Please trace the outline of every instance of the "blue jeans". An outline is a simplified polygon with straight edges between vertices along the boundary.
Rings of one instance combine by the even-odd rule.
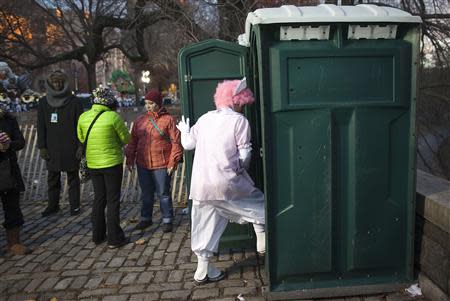
[[[142,192],[142,197],[141,220],[144,221],[152,221],[153,208],[154,204],[154,196],[156,192],[160,201],[161,214],[163,223],[171,223],[173,215],[173,206],[170,191],[170,181],[171,177],[167,174],[167,168],[151,170],[137,166],[137,169],[139,181]]]

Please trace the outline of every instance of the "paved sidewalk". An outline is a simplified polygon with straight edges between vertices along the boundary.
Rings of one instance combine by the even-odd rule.
[[[106,301],[171,300],[199,300],[234,301],[240,294],[247,301],[262,301],[261,288],[265,282],[264,269],[253,250],[227,250],[219,254],[215,259],[217,266],[227,270],[227,278],[219,282],[198,286],[193,283],[193,275],[196,265],[196,257],[192,255],[190,248],[189,219],[187,215],[183,215],[181,209],[176,209],[175,228],[173,233],[162,233],[158,223],[143,232],[132,230],[139,215],[140,204],[135,201],[125,200],[122,204],[121,214],[125,233],[134,241],[144,239],[145,243],[140,245],[133,243],[119,249],[111,250],[104,244],[97,246],[91,242],[90,202],[84,201],[81,215],[74,217],[69,216],[67,204],[63,204],[62,210],[58,215],[42,219],[40,213],[46,208],[44,203],[26,202],[22,204],[26,222],[23,232],[23,237],[26,244],[35,250],[32,254],[25,256],[12,256],[4,253],[0,253],[0,300],[49,300],[54,297],[58,300],[102,300]],[[387,301],[425,300],[420,298],[410,298],[401,293],[397,294],[336,299],[332,300]],[[3,251],[6,243],[3,231],[0,235],[0,247]],[[154,221],[159,221],[159,213],[157,209]]]

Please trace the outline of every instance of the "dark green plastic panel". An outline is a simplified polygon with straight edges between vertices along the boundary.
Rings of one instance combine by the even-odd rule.
[[[326,102],[333,103],[362,102],[382,102],[393,99],[393,62],[392,57],[388,56],[378,57],[366,57],[362,56],[356,57],[341,56],[333,57],[314,57],[288,58],[286,61],[288,72],[288,105],[315,104]],[[370,86],[366,85],[367,82],[372,82]],[[365,90],[360,88],[365,86]]]
[[[281,43],[273,42],[261,58],[262,67],[266,61],[271,69],[259,77],[267,79],[263,82],[266,103],[262,106],[266,155],[264,159],[267,206],[269,284],[271,292],[378,284],[394,284],[411,280],[409,262],[412,252],[410,240],[412,206],[411,194],[412,152],[411,105],[411,44],[398,40],[385,41],[355,41],[338,47],[328,41],[309,41]]]
[[[316,43],[311,43],[314,47],[302,49],[296,48],[295,43],[279,43],[270,48],[272,88],[272,109],[277,110],[321,106],[374,105],[410,106],[410,89],[409,82],[410,76],[411,46],[406,41],[393,41],[363,41],[364,47],[358,47],[336,48],[325,42],[326,47],[319,48]]]
[[[247,66],[246,62],[247,48],[238,45],[238,44],[217,40],[209,40],[187,46],[180,51],[178,60],[179,66],[179,76],[181,91],[182,112],[184,116],[189,117],[192,126],[200,116],[209,111],[215,109],[213,97],[217,83],[225,79],[240,79],[247,75]],[[254,233],[251,225],[239,225],[230,223],[222,237],[220,244],[220,248],[233,248],[254,247]],[[186,159],[186,171],[188,187],[189,187],[192,168],[193,156],[193,152],[188,152],[185,157]]]
[[[331,197],[331,143],[330,112],[326,110],[290,112],[283,114],[274,114],[273,119],[273,139],[274,145],[283,146],[274,148],[271,168],[273,172],[273,199],[276,200],[268,213],[269,218],[274,218],[275,234],[271,236],[271,262],[276,268],[274,272],[277,278],[283,278],[300,273],[330,272],[332,268],[331,256],[332,248],[332,209],[330,201]],[[309,231],[291,231],[295,229],[309,229]],[[287,239],[287,235],[295,235],[295,239]]]
[[[404,276],[404,259],[406,251],[407,187],[408,157],[403,155],[409,138],[402,134],[409,129],[409,116],[404,109],[316,109],[275,113],[272,120],[274,145],[284,145],[273,150],[273,158],[269,167],[272,171],[272,200],[278,200],[268,206],[268,225],[271,229],[270,247],[271,281],[274,290],[285,290],[373,283],[382,283],[388,278],[401,280]]]

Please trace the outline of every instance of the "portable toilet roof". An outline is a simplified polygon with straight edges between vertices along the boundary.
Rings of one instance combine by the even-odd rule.
[[[245,33],[240,35],[238,39],[239,43],[244,46],[249,46],[249,40],[250,30],[252,25],[261,24],[290,23],[369,23],[373,22],[380,23],[422,23],[420,16],[414,16],[407,12],[396,8],[381,6],[370,4],[362,4],[354,6],[337,6],[333,4],[321,4],[317,6],[309,6],[299,7],[292,5],[286,5],[275,8],[262,8],[249,13],[246,18]]]

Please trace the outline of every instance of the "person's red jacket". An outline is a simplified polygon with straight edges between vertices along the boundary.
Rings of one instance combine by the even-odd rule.
[[[156,113],[148,112],[140,116],[136,119],[132,128],[130,141],[127,146],[125,151],[126,155],[126,165],[132,165],[136,164],[139,166],[148,169],[173,168],[181,161],[183,153],[183,149],[180,142],[180,133],[176,126],[175,118],[170,115],[163,107]],[[149,120],[151,116],[158,127],[165,134],[164,138]]]

